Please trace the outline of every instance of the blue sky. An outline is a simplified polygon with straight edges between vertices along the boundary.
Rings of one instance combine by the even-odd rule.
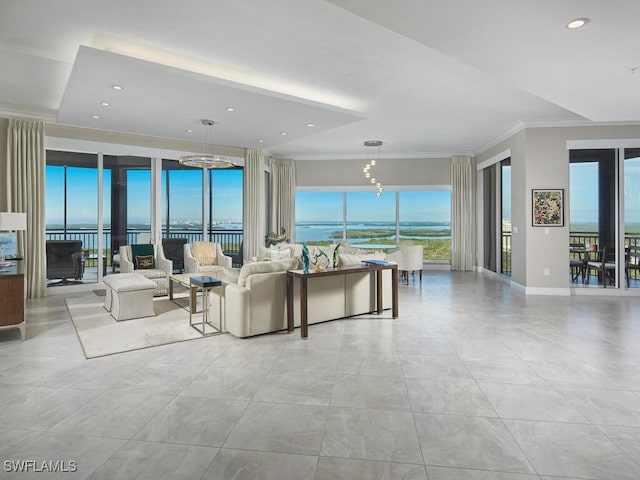
[[[89,168],[67,167],[67,194],[68,224],[96,224],[97,208],[97,171]],[[201,201],[202,189],[201,170],[181,171],[171,171],[171,220],[199,220],[202,214]],[[242,170],[215,170],[213,182],[213,213],[216,220],[242,219]],[[151,208],[150,170],[129,170],[127,178],[127,190],[128,196],[127,215],[130,223],[149,223]],[[62,167],[47,166],[46,171],[46,224],[62,223],[64,212],[64,171]],[[104,172],[104,223],[110,223],[110,172],[107,168]],[[162,189],[164,197],[164,173],[163,171]]]
[[[597,222],[598,192],[597,163],[571,164],[570,171],[569,205],[571,222]],[[68,223],[95,224],[97,208],[97,172],[93,169],[68,167]],[[437,222],[450,220],[451,198],[449,190],[400,192],[400,222],[427,220]],[[171,221],[201,219],[201,170],[173,170],[171,174]],[[213,215],[216,220],[242,219],[242,170],[215,170],[214,174],[213,191]],[[385,191],[378,200],[374,190],[361,192],[348,192],[347,197],[347,221],[392,221],[395,217],[395,192]],[[342,192],[297,192],[296,197],[296,217],[299,222],[342,221]],[[128,178],[128,215],[130,223],[149,223],[150,213],[150,170],[130,170]],[[46,210],[47,223],[61,223],[63,216],[64,194],[63,167],[47,167]],[[625,160],[625,217],[628,222],[640,222],[640,158]],[[503,170],[504,193],[503,218],[511,218],[511,178],[510,167]],[[105,199],[104,222],[110,223],[110,188],[104,188]],[[104,180],[107,187],[110,183],[110,170],[104,170]],[[162,189],[164,197],[164,175],[163,171]]]
[[[433,190],[431,191],[412,191],[400,192],[400,222],[427,220],[437,222],[450,222],[451,194],[449,190]],[[371,222],[382,221],[391,222],[395,221],[396,203],[396,191],[384,191],[380,198],[376,198],[375,189],[369,191],[347,192],[347,221],[366,221]],[[303,222],[333,221],[341,222],[343,211],[343,192],[297,192],[296,197],[296,221]]]

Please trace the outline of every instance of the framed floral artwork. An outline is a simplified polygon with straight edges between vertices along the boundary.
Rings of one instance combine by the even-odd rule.
[[[560,227],[564,226],[564,189],[532,189],[532,226],[556,226]]]

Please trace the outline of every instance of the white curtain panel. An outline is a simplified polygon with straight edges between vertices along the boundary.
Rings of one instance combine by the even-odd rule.
[[[27,231],[18,232],[18,251],[23,257],[25,275],[27,282],[27,298],[36,298],[46,296],[45,220],[45,163],[46,165],[44,123],[30,120],[10,119],[8,127],[7,158],[7,202],[9,211],[26,213],[27,221]]]
[[[291,243],[295,242],[295,200],[296,178],[295,162],[293,160],[277,159],[271,159],[272,199],[271,229],[270,230],[279,234],[282,228],[286,230],[286,235]]]
[[[265,163],[264,155],[262,151],[253,149],[246,149],[245,154],[244,183],[244,193],[245,197],[244,208],[244,223],[243,250],[244,260],[259,255],[259,247],[264,245],[264,241],[266,233],[266,214],[267,208],[265,204],[265,175],[264,171]]]
[[[469,271],[474,269],[475,261],[475,193],[474,167],[471,157],[453,157],[451,164],[452,192],[452,217],[451,240],[451,270]]]

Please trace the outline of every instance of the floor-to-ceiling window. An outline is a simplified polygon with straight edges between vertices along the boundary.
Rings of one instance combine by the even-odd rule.
[[[244,172],[242,168],[233,168],[229,169],[215,169],[209,170],[209,240],[215,242],[220,243],[224,252],[231,255],[237,255],[241,248],[243,225],[243,176]]]
[[[507,276],[511,276],[512,270],[512,250],[511,246],[512,234],[511,211],[511,158],[500,161],[500,182],[501,201],[500,205],[501,215],[501,273]]]
[[[203,173],[202,169],[183,166],[175,160],[162,160],[161,186],[162,204],[162,238],[182,237],[189,241],[202,240],[203,222]]]
[[[581,269],[573,268],[567,275],[574,286],[610,287],[616,285],[618,276],[617,251],[617,166],[617,149],[579,149],[570,151],[569,177],[570,185],[569,199],[570,243],[570,258],[574,260],[579,258],[583,264]],[[584,245],[584,251],[580,252],[580,245]]]
[[[296,242],[303,242],[317,245],[327,244],[344,239],[344,192],[337,192],[297,191],[295,198],[295,236]]]
[[[110,250],[113,255],[118,254],[120,245],[127,245],[141,241],[149,242],[151,238],[151,204],[152,200],[151,187],[151,159],[144,157],[104,155],[104,172],[108,172],[111,179],[110,212],[109,232],[111,236]],[[107,232],[106,223],[105,224],[105,232]]]
[[[346,192],[326,191],[297,191],[296,196],[296,241],[317,244],[327,244],[344,239],[361,248],[382,249],[393,247],[405,240],[424,245],[424,258],[430,260],[450,260],[451,191],[447,189],[417,191],[386,191],[378,198],[372,191],[350,191]]]
[[[497,165],[494,164],[487,167],[482,170],[483,180],[483,248],[483,267],[488,270],[493,272],[497,272],[497,242],[496,235],[497,223],[496,204],[497,184],[496,177]]]
[[[238,254],[241,247],[243,232],[243,167],[211,171],[203,178],[202,169],[182,167],[176,160],[156,160],[146,157],[88,154],[48,151],[46,185],[47,239],[74,239],[82,236],[86,271],[103,264],[102,274],[112,273],[116,269],[105,267],[114,265],[113,259],[121,245],[151,241],[153,237],[152,232],[161,232],[161,237],[187,237],[188,241],[206,238],[219,243],[227,254]],[[102,176],[102,217],[98,223],[98,183]],[[102,241],[103,249],[102,256],[98,252],[98,231],[101,227],[103,234]],[[154,199],[154,177],[158,183],[158,198]],[[205,186],[208,193],[205,200],[203,193]],[[154,238],[158,245],[162,238]],[[153,209],[154,201],[158,210]],[[205,206],[208,213],[205,219]]]
[[[395,192],[385,192],[378,198],[373,191],[346,192],[346,237],[349,242],[367,248],[386,248],[396,245],[396,197]]]
[[[482,169],[483,195],[483,265],[485,269],[508,276],[512,276],[512,251],[511,196],[512,192],[511,183],[511,159],[507,158],[491,164]]]
[[[63,245],[50,242],[47,247],[49,258],[47,276],[49,285],[62,285],[78,283],[95,283],[99,280],[98,267],[101,263],[97,231],[98,221],[98,180],[97,155],[55,151],[47,151],[47,158],[45,174],[46,183],[45,200],[45,210],[46,240],[69,240],[81,242],[80,250],[72,252]],[[71,267],[76,271],[70,276]],[[70,256],[69,262],[64,258]]]
[[[403,239],[424,245],[424,259],[429,260],[450,260],[451,256],[451,190],[424,190],[422,191],[399,191],[399,227],[400,243]]]
[[[629,288],[640,288],[640,148],[632,148],[624,150],[624,179],[623,183],[624,193],[624,210],[625,282],[625,286]]]

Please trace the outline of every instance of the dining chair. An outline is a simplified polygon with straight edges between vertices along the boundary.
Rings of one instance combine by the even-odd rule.
[[[606,246],[600,251],[587,251],[586,274],[585,283],[588,284],[590,280],[590,275],[592,271],[596,271],[599,281],[601,280],[604,288],[607,286],[607,277],[608,277],[610,285],[615,285],[615,272],[616,266],[615,262],[609,260],[610,251]],[[592,261],[591,256],[593,253],[595,257]]]
[[[640,246],[635,245],[633,246],[629,246],[625,248],[625,268],[626,286],[630,288],[630,275],[632,272],[636,272],[634,275],[634,279],[637,279],[637,272],[640,272]]]
[[[570,243],[570,273],[572,282],[577,282],[580,276],[584,277],[586,261],[586,249],[584,244],[580,243]]]

